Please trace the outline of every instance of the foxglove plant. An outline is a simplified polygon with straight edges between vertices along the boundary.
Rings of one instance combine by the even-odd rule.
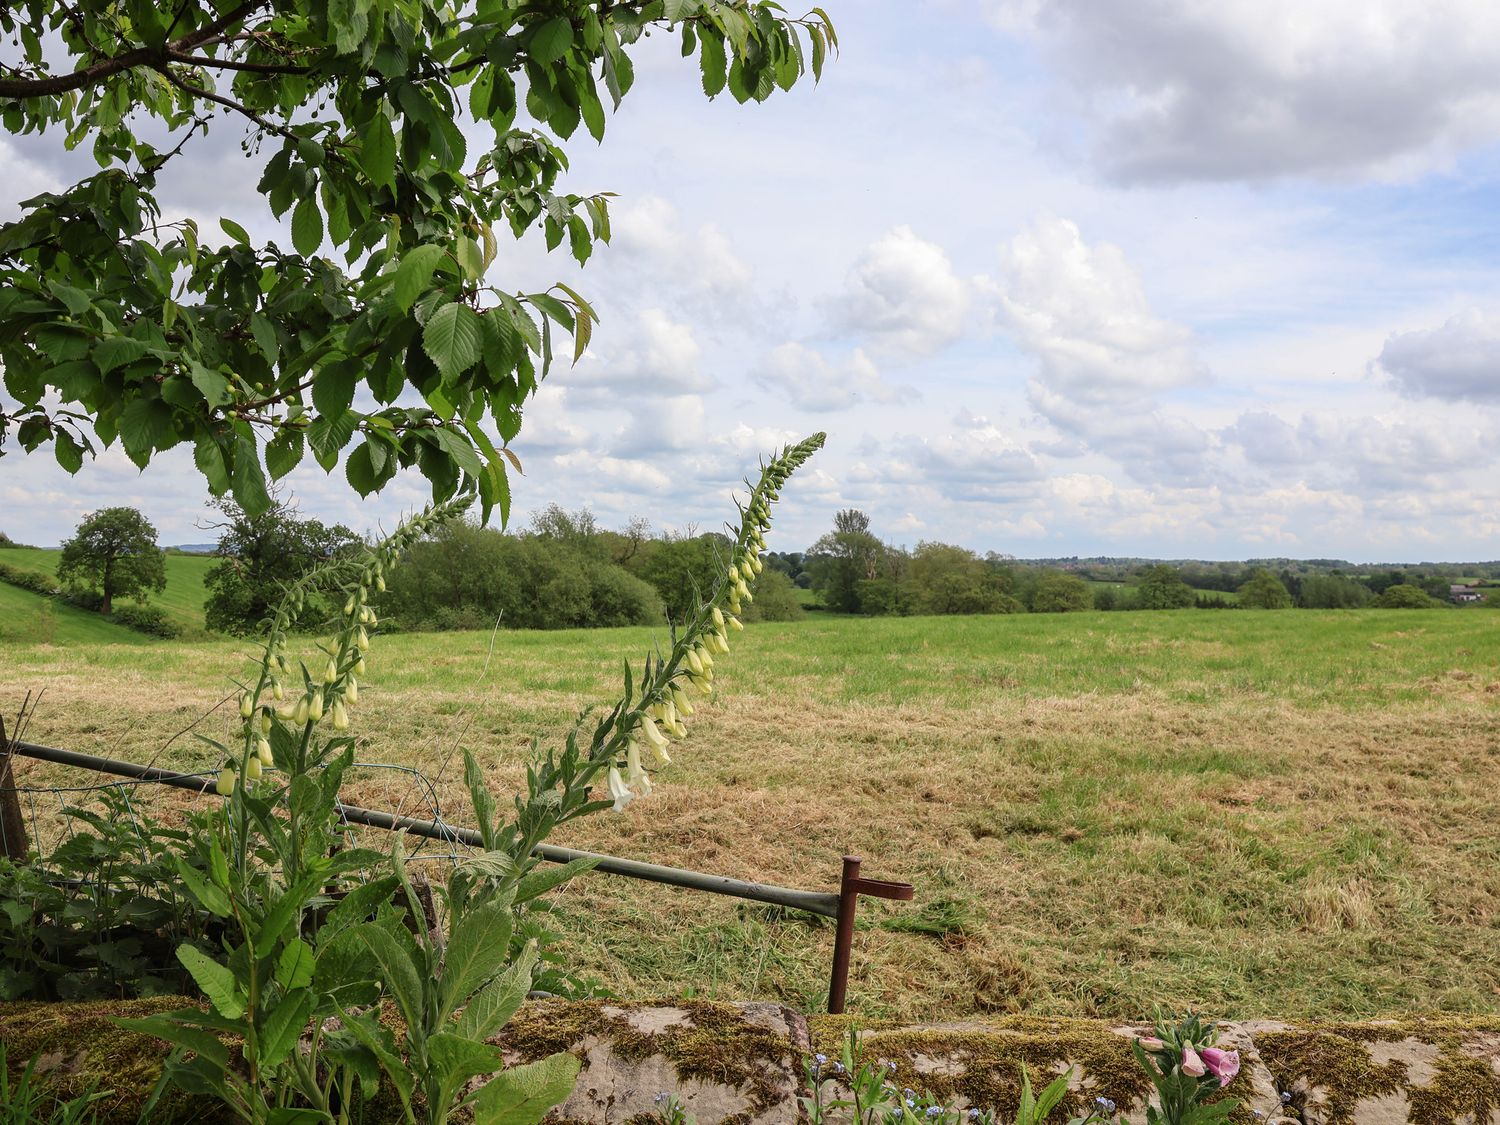
[[[1133,1040],[1132,1049],[1156,1088],[1160,1108],[1147,1107],[1147,1125],[1206,1125],[1226,1121],[1240,1103],[1234,1098],[1205,1103],[1201,1100],[1225,1088],[1238,1073],[1240,1063],[1238,1051],[1216,1048],[1217,1031],[1212,1021],[1205,1021],[1195,1013],[1179,1019],[1169,1014],[1159,1014],[1155,1022],[1154,1034]]]
[[[378,619],[369,598],[412,541],[467,509],[470,495],[425,511],[365,553],[336,559],[291,586],[267,625],[267,639],[250,682],[240,685],[238,746],[213,745],[227,755],[215,787],[226,800],[192,863],[178,856],[177,873],[197,905],[227,923],[222,958],[185,945],[177,953],[211,1004],[121,1023],[174,1044],[162,1080],[219,1100],[252,1125],[304,1125],[352,1122],[386,1079],[407,1125],[443,1125],[460,1110],[480,1125],[529,1125],[568,1095],[579,1063],[566,1053],[509,1069],[488,1040],[508,1022],[531,985],[541,951],[521,917],[544,893],[593,864],[587,860],[541,871],[535,847],[565,821],[611,807],[618,810],[651,791],[650,768],[670,763],[669,740],[684,737],[695,702],[713,691],[715,656],[724,656],[761,561],[772,506],[789,476],[823,444],[822,433],[786,449],[765,464],[740,512],[723,572],[664,649],[646,657],[638,678],[627,661],[623,694],[582,742],[589,711],[579,717],[560,752],[536,750],[512,819],[502,823],[475,759],[466,753],[466,776],[484,852],[455,867],[442,891],[444,919],[433,926],[407,872],[399,836],[389,860],[366,848],[341,850],[338,787],[354,756],[348,726]],[[344,600],[337,629],[312,662],[293,665],[288,654],[289,627],[309,595],[331,590]],[[379,1020],[379,1001],[391,1000],[401,1016],[401,1038]],[[225,1036],[240,1040],[239,1059],[232,1059]],[[593,799],[601,779],[610,799]]]

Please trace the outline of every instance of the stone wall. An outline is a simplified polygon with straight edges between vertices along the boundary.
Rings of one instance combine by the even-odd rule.
[[[660,1092],[675,1094],[699,1124],[790,1125],[798,1120],[803,1060],[815,1049],[835,1058],[853,1019],[821,1016],[808,1019],[779,1005],[684,1002],[666,1006],[631,1003],[541,1001],[527,1005],[497,1041],[511,1061],[527,1061],[561,1049],[577,1052],[584,1064],[575,1092],[554,1115],[558,1125],[641,1125],[652,1120]],[[1457,1021],[1418,1020],[1352,1024],[1226,1023],[1221,1037],[1241,1051],[1243,1069],[1228,1093],[1246,1101],[1235,1120],[1278,1120],[1316,1125],[1500,1125],[1500,1018]],[[1139,1125],[1148,1087],[1127,1046],[1139,1029],[1096,1021],[1013,1017],[1005,1019],[912,1027],[872,1023],[859,1032],[865,1057],[894,1064],[898,1084],[932,1092],[952,1107],[993,1106],[1004,1119],[1014,1111],[1023,1063],[1039,1080],[1072,1070],[1071,1110],[1083,1110],[1097,1095],[1111,1098]],[[95,1083],[110,1090],[108,1121],[133,1122],[160,1067],[160,1047],[152,1040],[113,1028],[108,1017],[181,1006],[170,1000],[122,1004],[0,1004],[0,1035],[15,1069],[35,1054],[46,1076],[66,1092]],[[212,1108],[177,1097],[157,1108],[153,1121],[218,1121]]]

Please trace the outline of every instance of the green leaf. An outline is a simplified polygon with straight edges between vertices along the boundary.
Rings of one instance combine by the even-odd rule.
[[[295,938],[283,950],[278,959],[276,973],[276,981],[286,992],[305,988],[311,983],[315,967],[315,957],[310,947],[301,938]]]
[[[278,358],[280,349],[279,342],[275,329],[271,322],[260,312],[254,312],[250,318],[250,326],[252,335],[263,354],[268,360],[274,363]]]
[[[83,450],[68,431],[59,428],[54,434],[54,455],[59,465],[71,475],[76,473],[82,468]]]
[[[433,361],[447,382],[469,368],[480,358],[482,332],[478,315],[465,304],[454,302],[443,306],[434,313],[425,326],[423,336],[423,349]]]
[[[208,482],[212,495],[219,496],[229,489],[230,475],[224,459],[223,450],[211,434],[201,434],[195,443],[194,456],[195,463]]]
[[[175,856],[173,860],[179,880],[186,886],[192,898],[203,908],[218,917],[227,918],[233,913],[227,893],[207,879],[196,869],[191,866],[180,856]]]
[[[712,30],[705,29],[701,37],[700,60],[703,90],[711,99],[723,91],[727,78],[725,45],[722,37]]]
[[[91,353],[92,360],[101,374],[108,374],[118,368],[143,358],[150,349],[144,342],[123,336],[111,336],[100,339],[94,346]]]
[[[399,944],[391,934],[376,924],[368,923],[353,929],[354,936],[364,943],[381,967],[381,975],[408,1025],[420,1026],[424,1016],[423,989],[419,969],[410,953]]]
[[[305,257],[312,257],[321,245],[323,238],[323,220],[314,194],[308,193],[301,198],[294,209],[292,220],[292,238],[294,247]]]
[[[336,465],[339,454],[348,443],[354,432],[359,420],[358,412],[346,411],[336,415],[318,417],[307,428],[307,439],[318,461],[326,470],[330,470]]]
[[[472,238],[466,235],[461,235],[457,241],[457,251],[456,255],[459,265],[465,276],[470,280],[479,280],[484,273],[483,255],[478,243]]]
[[[353,400],[357,379],[357,369],[354,364],[341,362],[326,366],[315,376],[312,389],[312,402],[321,416],[336,416],[348,411]]]
[[[530,989],[536,954],[534,945],[528,945],[527,949],[509,968],[468,1000],[459,1016],[458,1025],[459,1034],[482,1041],[499,1032],[512,1017],[526,998]]]
[[[544,67],[557,62],[572,44],[573,30],[571,22],[565,17],[559,16],[544,23],[537,27],[528,44],[527,52],[531,59]]]
[[[168,447],[172,443],[168,440],[172,430],[171,409],[161,399],[139,395],[127,401],[119,419],[119,436],[127,454],[134,463],[144,469],[154,451]]]
[[[392,295],[397,307],[404,312],[410,309],[416,298],[426,291],[435,269],[444,254],[443,246],[429,243],[417,246],[405,253],[394,273]]]
[[[504,1067],[504,1059],[498,1048],[448,1032],[438,1032],[427,1041],[428,1056],[442,1089],[439,1101],[446,1104],[451,1102],[461,1086],[471,1078],[496,1072]]]
[[[255,445],[247,437],[237,439],[231,475],[231,488],[236,501],[251,517],[269,510],[270,501],[264,476]]]
[[[372,120],[365,130],[359,158],[361,166],[373,184],[394,188],[397,147],[393,130],[389,120],[383,110],[378,108]]]
[[[537,1125],[551,1108],[563,1102],[572,1091],[580,1068],[580,1061],[569,1053],[559,1052],[536,1062],[508,1069],[484,1086],[474,1098],[474,1125]]]
[[[265,462],[272,479],[278,481],[287,475],[300,461],[304,452],[304,436],[299,430],[284,428],[265,445]]]
[[[177,949],[178,958],[213,1005],[216,1012],[229,1019],[239,1019],[245,1012],[245,1002],[232,971],[206,955],[194,946],[184,944]]]
[[[227,218],[220,218],[220,227],[239,245],[250,246],[250,237],[244,228],[236,222]]]
[[[444,957],[440,996],[440,1015],[445,1018],[488,982],[502,968],[509,956],[509,935],[513,917],[509,902],[493,901],[463,913],[453,929]]]
[[[286,994],[266,1018],[261,1029],[260,1052],[262,1066],[276,1066],[288,1055],[297,1042],[310,1017],[317,998],[312,991],[304,987]]]
[[[222,406],[230,400],[228,380],[224,375],[199,363],[193,363],[190,367],[190,377],[194,385],[207,403],[211,406]]]
[[[664,17],[670,22],[677,22],[696,14],[701,0],[665,0],[664,9]]]

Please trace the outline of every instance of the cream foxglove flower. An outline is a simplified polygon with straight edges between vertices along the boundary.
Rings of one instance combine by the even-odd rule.
[[[652,784],[649,776],[641,765],[639,743],[633,738],[627,743],[627,784],[642,797],[649,796],[652,789]]]
[[[608,770],[607,777],[607,788],[610,796],[614,802],[614,812],[622,812],[635,795],[625,783],[617,766],[611,765]]]
[[[357,681],[352,674],[348,680],[345,692],[345,698],[350,705],[357,704],[358,700],[358,686]]]
[[[234,768],[227,763],[219,773],[215,785],[215,792],[222,797],[228,797],[233,793],[236,774]]]
[[[685,717],[690,716],[694,713],[694,708],[686,692],[678,684],[673,684],[671,688],[673,704],[678,714]]]
[[[687,650],[685,657],[686,662],[691,673],[696,676],[702,674],[704,665],[696,647],[692,649]]]
[[[323,682],[326,684],[332,684],[337,680],[338,676],[337,662],[334,658],[330,657],[326,664],[323,676]]]
[[[743,631],[744,627],[741,621],[737,617],[731,616],[728,619],[728,623],[730,628],[735,631]]]
[[[246,765],[246,772],[247,780],[252,781],[259,780],[263,774],[263,767],[260,758],[255,755],[250,755]]]
[[[667,752],[668,740],[661,733],[656,724],[649,715],[642,715],[640,722],[640,730],[647,743],[651,748],[659,763],[664,766],[670,764],[671,760]]]
[[[268,767],[274,764],[274,760],[271,746],[269,741],[263,737],[257,740],[256,751],[256,755],[261,764]]]
[[[711,611],[711,619],[716,630],[722,631],[725,625],[725,617],[718,607],[714,606]]]
[[[333,703],[331,709],[331,723],[334,730],[339,731],[344,731],[348,729],[349,721],[346,708],[342,700],[336,699]]]
[[[324,712],[324,698],[322,689],[315,689],[308,703],[307,719],[315,723],[322,719]]]

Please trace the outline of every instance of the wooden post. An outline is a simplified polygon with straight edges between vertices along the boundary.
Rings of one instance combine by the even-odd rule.
[[[4,716],[0,714],[0,855],[16,864],[24,864],[29,856],[29,846],[26,829],[12,767],[14,754],[5,729]]]

